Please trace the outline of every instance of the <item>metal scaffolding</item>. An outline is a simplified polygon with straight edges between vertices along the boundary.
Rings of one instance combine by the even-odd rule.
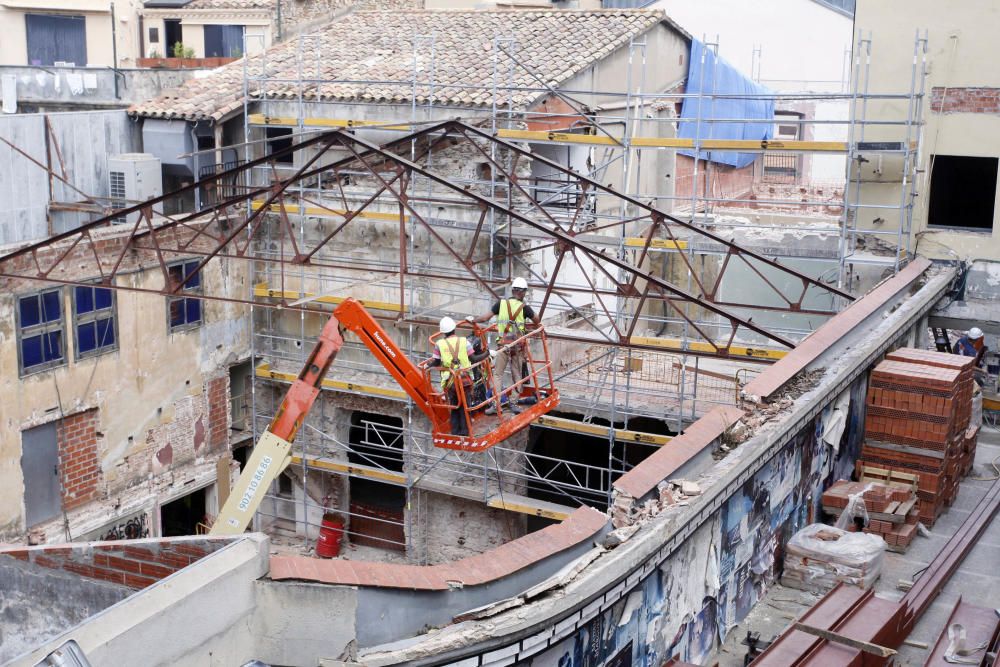
[[[648,90],[646,42],[633,38],[626,44],[627,78],[617,90],[556,89],[536,77],[538,87],[514,86],[514,72],[527,70],[514,37],[500,34],[492,42],[493,81],[483,89],[449,81],[448,88],[467,88],[489,103],[460,108],[438,101],[435,34],[400,40],[414,61],[411,80],[359,82],[411,91],[406,105],[318,98],[320,89],[347,82],[322,78],[320,32],[281,46],[286,64],[292,46],[296,77],[276,78],[267,50],[243,63],[243,160],[207,170],[198,182],[13,253],[0,261],[0,275],[78,284],[60,273],[62,262],[94,263],[90,274],[109,286],[125,271],[160,267],[164,287],[115,286],[176,297],[185,286],[171,283],[166,263],[175,257],[199,257],[199,269],[220,258],[250,262],[253,285],[247,295],[202,291],[196,297],[247,304],[252,314],[251,352],[256,369],[250,403],[255,438],[271,419],[282,384],[295,377],[331,304],[345,296],[362,297],[414,359],[427,354],[426,329],[447,313],[481,314],[516,274],[527,276],[550,339],[560,346],[558,378],[565,414],[539,420],[526,443],[471,455],[435,450],[405,396],[357,345],[347,344],[324,388],[401,402],[401,426],[362,422],[360,440],[339,439],[308,424],[296,445],[298,500],[271,493],[272,508],[297,502],[296,526],[312,525],[323,504],[309,494],[309,479],[317,474],[368,479],[403,488],[408,509],[399,523],[407,548],[419,517],[420,490],[483,501],[487,506],[557,519],[579,504],[609,504],[612,481],[714,406],[739,404],[741,388],[761,365],[778,360],[825,319],[849,302],[854,272],[865,265],[896,271],[912,257],[909,244],[923,98],[925,35],[915,38],[913,72],[908,93],[874,94],[868,89],[871,37],[860,39],[855,53],[853,87],[849,93],[754,94],[778,105],[821,102],[841,104],[847,117],[789,120],[802,138],[813,127],[842,127],[843,140],[727,140],[713,138],[713,128],[751,119],[716,117],[714,101],[732,94]],[[752,153],[772,160],[770,171],[786,175],[811,155],[844,155],[846,173],[834,199],[799,183],[784,188],[765,182],[763,160],[755,160],[746,190],[725,192],[727,169],[706,158],[713,149]],[[899,205],[865,201],[866,162],[902,158]],[[600,463],[548,455],[536,445],[548,429],[583,435],[601,443]],[[789,231],[789,224],[754,218],[759,211],[808,219],[798,228],[821,239],[812,249],[792,248],[768,235]],[[658,156],[669,156],[675,176],[688,164],[688,188],[652,186]],[[103,264],[97,247],[107,250],[101,229],[133,212],[135,223],[117,226],[120,249],[112,265]],[[695,125],[708,135],[678,139],[678,104],[697,101]],[[157,204],[197,191],[200,210],[164,216]],[[900,119],[867,119],[872,99],[907,107]],[[561,101],[563,111],[512,105],[514,93]],[[873,229],[862,223],[862,211],[885,212]],[[266,133],[272,128],[292,129],[281,146]]]

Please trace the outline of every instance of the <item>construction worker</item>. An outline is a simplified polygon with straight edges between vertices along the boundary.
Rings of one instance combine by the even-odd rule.
[[[954,354],[976,358],[976,366],[981,368],[986,353],[988,349],[984,343],[984,335],[981,329],[977,327],[970,328],[966,335],[958,339],[953,348]]]
[[[468,315],[467,320],[476,323],[484,323],[497,316],[498,350],[494,363],[494,384],[498,391],[502,391],[504,371],[510,366],[512,382],[516,385],[525,378],[526,347],[524,343],[512,344],[526,334],[528,320],[536,326],[540,325],[540,319],[529,304],[524,303],[528,285],[524,278],[518,277],[512,281],[510,298],[496,300],[490,312],[478,317]],[[512,391],[508,403],[512,412],[518,412],[514,394],[520,395],[523,390],[523,383]],[[490,406],[486,413],[493,413],[495,406]]]
[[[446,316],[440,320],[439,330],[442,335],[436,342],[432,359],[428,365],[432,367],[442,366],[440,374],[441,389],[447,394],[449,404],[453,406],[450,417],[452,435],[469,436],[464,398],[472,390],[472,379],[467,371],[473,364],[477,363],[494,353],[488,350],[476,354],[473,343],[467,338],[459,336],[456,332],[456,323],[453,318]],[[463,391],[459,392],[457,384],[462,383]]]

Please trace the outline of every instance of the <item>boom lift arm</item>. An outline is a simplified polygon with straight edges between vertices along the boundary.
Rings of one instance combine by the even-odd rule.
[[[551,371],[546,352],[541,369],[549,374],[549,388],[531,408],[497,423],[486,433],[477,437],[451,435],[450,418],[452,409],[464,409],[467,420],[482,419],[479,415],[471,416],[475,409],[463,394],[459,406],[450,406],[446,397],[434,385],[428,368],[413,363],[358,300],[347,298],[333,311],[304,367],[285,395],[273,420],[258,441],[243,471],[208,534],[215,535],[239,534],[245,530],[263,499],[265,491],[291,460],[291,443],[320,392],[323,379],[342,346],[341,327],[354,332],[431,422],[433,443],[440,447],[480,451],[494,445],[525,427],[537,417],[558,405],[558,394],[551,385]],[[537,388],[540,371],[533,374]],[[499,404],[499,397],[493,397],[493,401]]]

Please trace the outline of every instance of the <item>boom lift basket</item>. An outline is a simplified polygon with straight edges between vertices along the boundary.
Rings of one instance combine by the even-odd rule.
[[[519,382],[505,384],[502,378],[494,378],[493,361],[488,357],[462,372],[421,364],[429,391],[429,402],[436,415],[450,414],[457,409],[468,436],[452,433],[451,420],[434,419],[432,438],[434,446],[447,449],[478,452],[488,449],[527,427],[537,418],[556,408],[559,403],[559,394],[554,384],[552,370],[544,327],[536,327],[516,340],[505,344],[498,343],[498,353],[511,355],[519,351],[524,364],[523,378]],[[496,325],[485,328],[476,327],[470,337],[479,341],[478,349],[487,350],[489,335],[496,333]],[[433,348],[442,334],[429,337]],[[442,372],[450,376],[446,385],[441,379]],[[508,362],[508,367],[518,357],[514,356]]]

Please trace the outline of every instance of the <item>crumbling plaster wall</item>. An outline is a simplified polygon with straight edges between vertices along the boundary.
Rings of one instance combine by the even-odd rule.
[[[24,525],[23,482],[20,466],[22,430],[94,409],[97,415],[96,439],[98,463],[97,500],[39,527],[46,541],[61,540],[94,530],[141,507],[151,508],[158,495],[183,493],[184,481],[195,480],[194,488],[214,479],[215,463],[220,455],[228,456],[228,365],[248,354],[248,323],[242,305],[203,301],[203,324],[193,329],[169,333],[167,323],[167,305],[164,297],[123,291],[115,292],[119,349],[96,357],[76,359],[73,347],[70,287],[62,288],[67,365],[18,378],[18,344],[14,312],[18,297],[50,286],[40,283],[6,281],[4,294],[0,299],[0,392],[6,397],[0,407],[0,539],[21,540],[29,527]],[[215,294],[248,289],[248,276],[240,264],[223,261],[204,269],[204,291]],[[163,283],[159,270],[121,275],[119,284],[140,289],[159,289]]]

